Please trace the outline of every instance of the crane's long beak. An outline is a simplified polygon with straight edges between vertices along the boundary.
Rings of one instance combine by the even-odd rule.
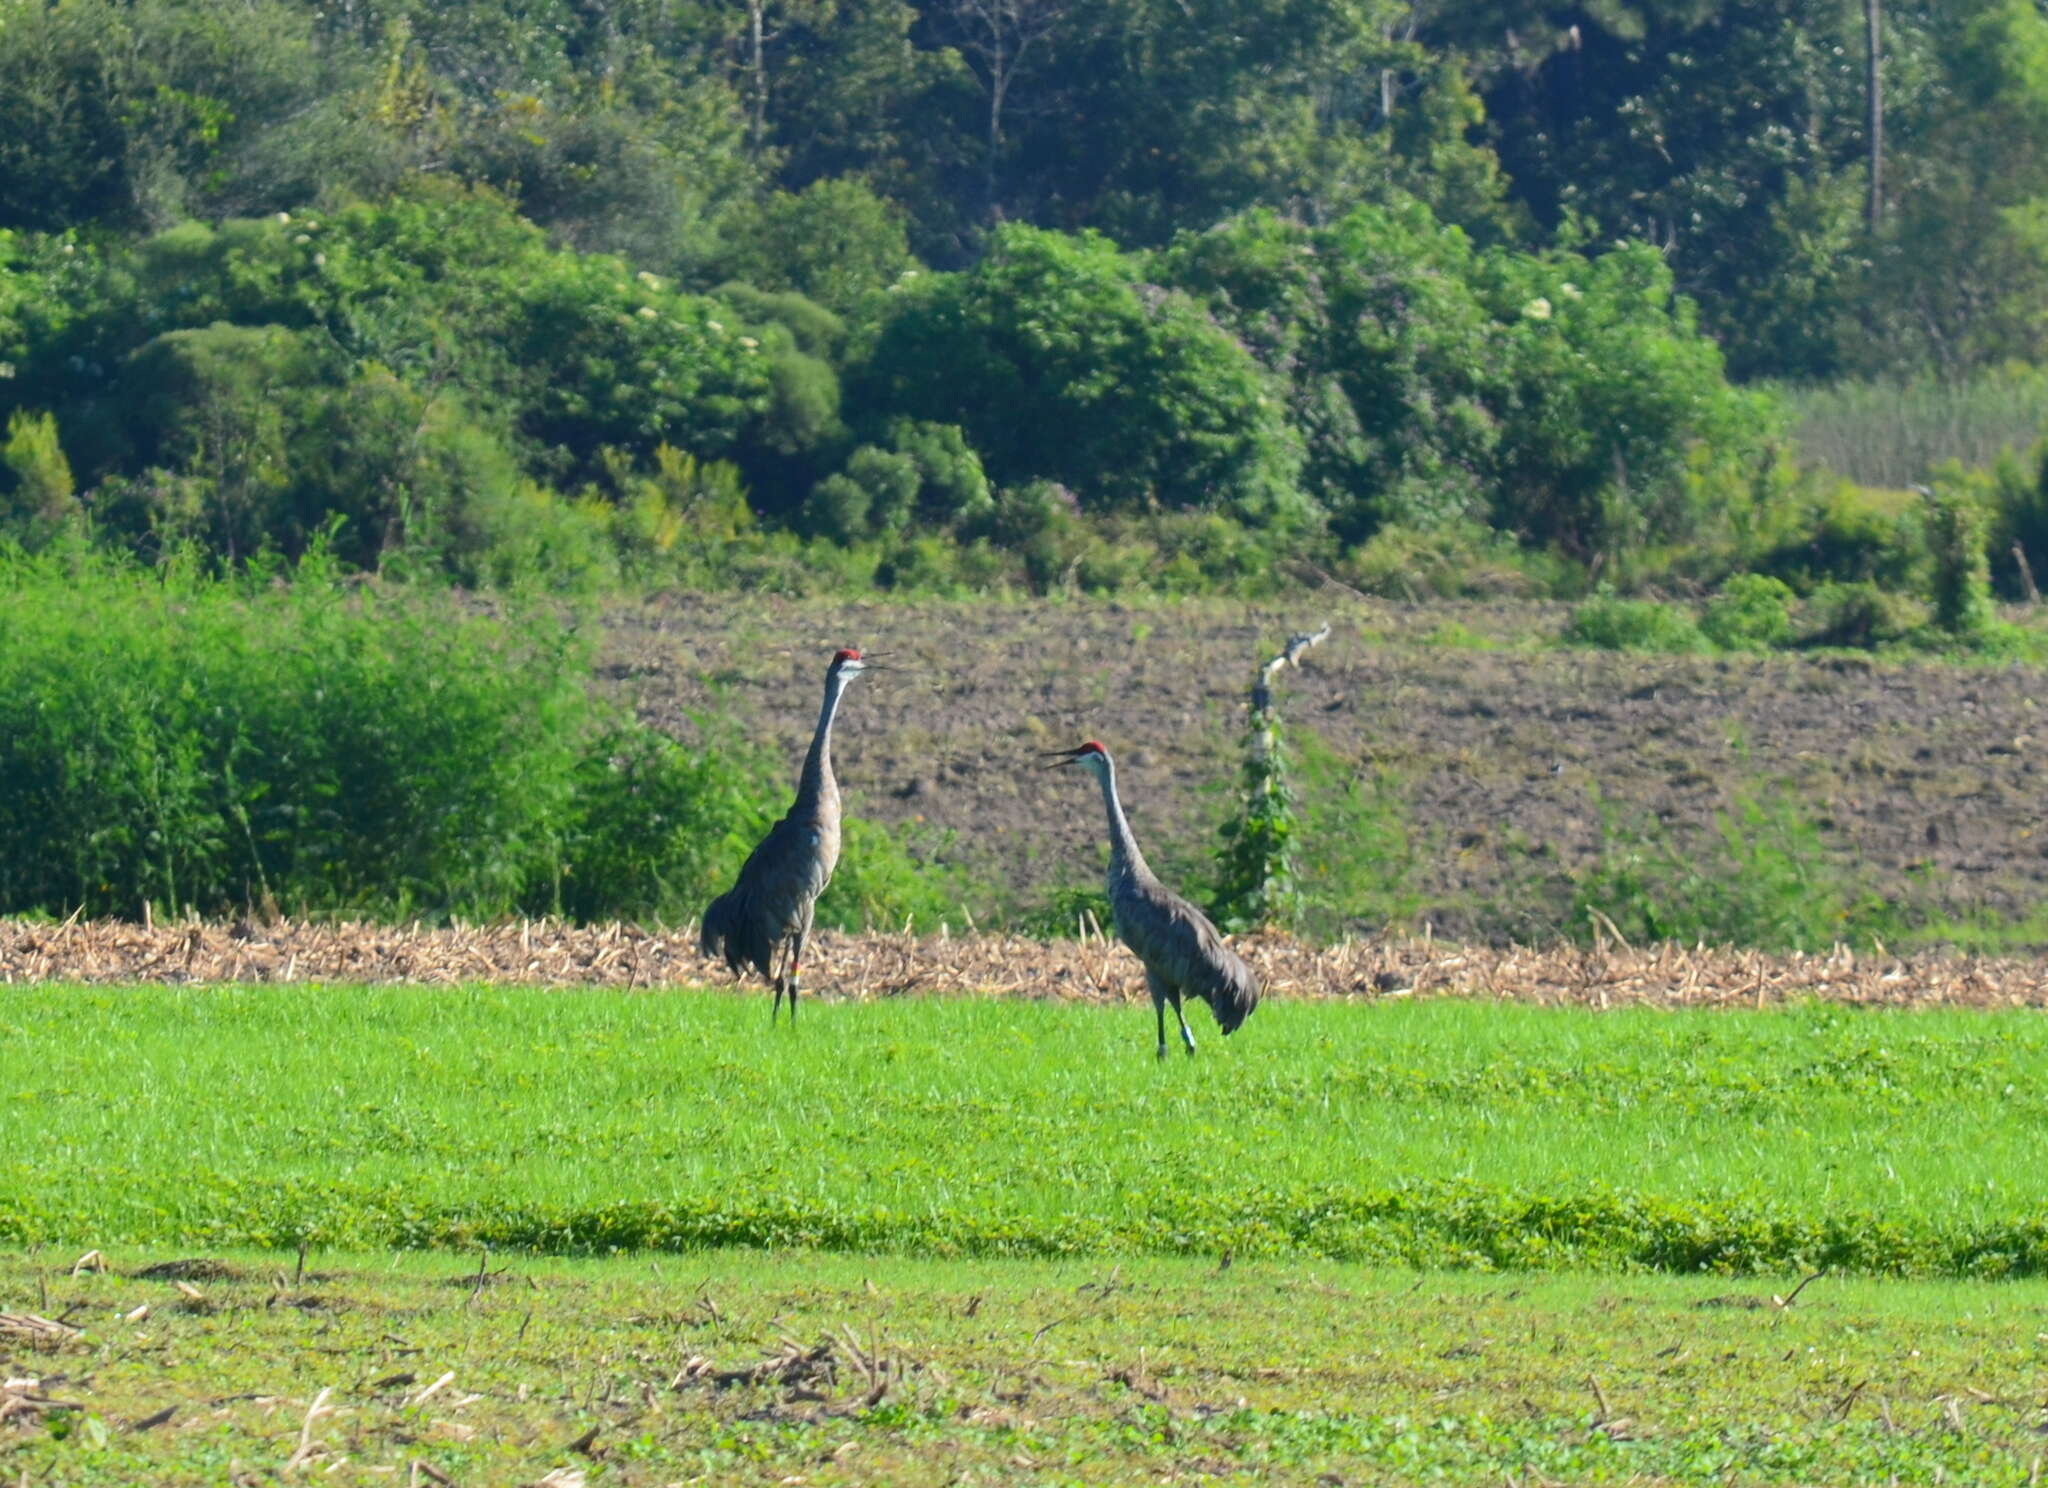
[[[1075,763],[1085,751],[1077,748],[1043,752],[1040,757],[1052,761],[1043,768],[1056,769]]]

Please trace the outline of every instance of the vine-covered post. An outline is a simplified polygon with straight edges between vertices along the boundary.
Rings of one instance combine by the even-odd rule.
[[[1293,795],[1287,779],[1285,751],[1273,688],[1275,677],[1331,634],[1327,621],[1317,631],[1293,635],[1279,653],[1260,667],[1250,692],[1247,742],[1242,772],[1240,811],[1221,828],[1225,844],[1217,905],[1218,917],[1231,929],[1243,931],[1292,923],[1296,898],[1292,843],[1297,830]]]

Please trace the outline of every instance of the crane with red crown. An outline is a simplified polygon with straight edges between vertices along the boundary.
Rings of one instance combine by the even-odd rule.
[[[704,955],[723,958],[734,974],[743,975],[750,966],[775,988],[772,1022],[786,994],[794,1023],[801,961],[817,901],[831,880],[841,846],[841,803],[829,753],[833,721],[846,686],[872,664],[856,647],[837,650],[826,674],[823,704],[792,806],[759,843],[742,866],[734,887],[707,907],[699,936]],[[780,955],[784,969],[775,969]]]

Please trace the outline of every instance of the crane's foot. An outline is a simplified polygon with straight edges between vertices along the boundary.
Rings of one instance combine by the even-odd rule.
[[[1196,1052],[1196,1045],[1191,1037],[1185,1040],[1185,1048],[1187,1055],[1191,1058],[1195,1056]]]
[[[1157,1058],[1163,1060],[1166,1058],[1168,1050],[1165,1042],[1161,1041],[1157,1047]]]

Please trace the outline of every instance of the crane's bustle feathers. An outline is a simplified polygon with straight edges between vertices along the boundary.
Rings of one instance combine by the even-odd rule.
[[[1149,882],[1136,886],[1137,894],[1120,895],[1113,906],[1119,935],[1151,973],[1187,997],[1196,997],[1209,1004],[1223,1035],[1236,1030],[1256,1007],[1260,994],[1254,974],[1197,908],[1147,875]]]

